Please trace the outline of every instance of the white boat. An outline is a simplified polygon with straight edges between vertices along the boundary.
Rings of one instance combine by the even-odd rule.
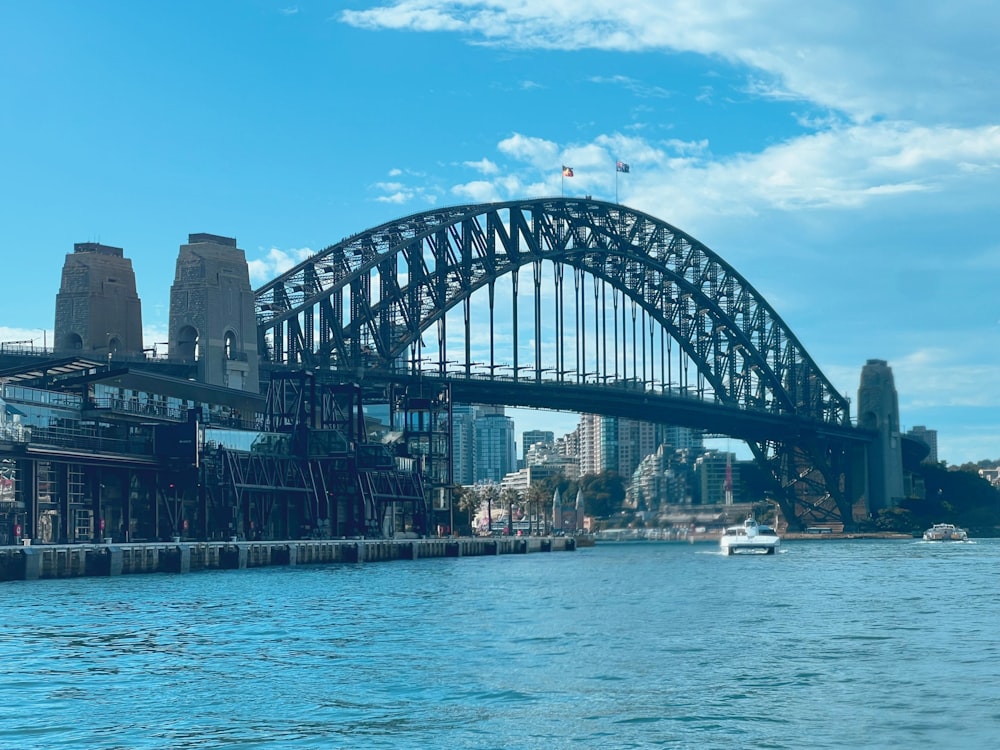
[[[723,553],[729,555],[746,553],[769,554],[774,554],[780,545],[780,537],[771,527],[760,524],[750,515],[741,525],[726,527],[720,540],[720,546]]]
[[[966,531],[952,524],[944,523],[934,524],[934,525],[923,533],[923,539],[926,541],[968,541],[968,535]]]

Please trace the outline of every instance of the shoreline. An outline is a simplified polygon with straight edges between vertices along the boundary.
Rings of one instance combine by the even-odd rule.
[[[578,546],[574,537],[511,537],[493,538],[449,537],[444,538],[366,540],[296,540],[208,542],[96,543],[65,545],[29,545],[0,547],[0,582],[81,577],[100,577],[160,573],[189,573],[206,570],[236,570],[259,567],[341,563],[370,563],[431,558],[452,558],[575,551]]]

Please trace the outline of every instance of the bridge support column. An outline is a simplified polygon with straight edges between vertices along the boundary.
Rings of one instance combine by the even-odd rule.
[[[874,514],[883,509],[895,507],[904,496],[901,441],[898,408],[898,398],[891,369],[885,360],[870,359],[863,368],[858,393],[858,428],[878,431],[878,436],[869,449],[867,459],[867,504],[869,513]]]

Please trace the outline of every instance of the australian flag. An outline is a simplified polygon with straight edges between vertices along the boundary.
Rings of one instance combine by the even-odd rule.
[[[622,161],[617,161],[616,166],[616,171],[623,173],[630,173],[630,165]]]

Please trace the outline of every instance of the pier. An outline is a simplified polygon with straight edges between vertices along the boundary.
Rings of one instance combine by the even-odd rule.
[[[186,573],[207,570],[236,570],[259,567],[343,563],[364,563],[435,558],[486,556],[576,550],[575,538],[569,537],[511,537],[489,538],[460,537],[424,539],[192,542],[168,542],[112,544],[32,545],[0,547],[0,581],[30,580],[160,573]]]

